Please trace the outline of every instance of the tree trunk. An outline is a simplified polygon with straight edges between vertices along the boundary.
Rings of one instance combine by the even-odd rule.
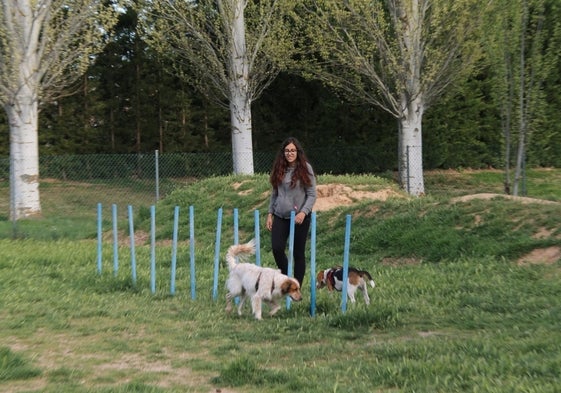
[[[232,40],[230,52],[231,69],[230,92],[230,101],[231,127],[233,166],[234,174],[254,174],[252,139],[252,130],[251,101],[248,81],[249,75],[249,67],[246,50],[245,33],[244,8],[245,6],[243,1],[234,1],[232,28]]]
[[[404,109],[400,119],[399,136],[399,174],[402,187],[411,195],[418,196],[425,195],[424,185],[422,151],[422,120],[424,107],[422,98],[418,97],[412,101],[402,98],[402,104]]]
[[[252,126],[250,102],[243,92],[234,92],[231,99],[230,104],[232,131],[232,146],[233,166],[234,174],[254,174],[252,140]]]
[[[22,83],[22,87],[12,103],[5,106],[10,126],[10,219],[15,221],[24,218],[39,217],[41,213],[39,190],[39,165],[38,142],[38,107],[37,98],[30,87]]]

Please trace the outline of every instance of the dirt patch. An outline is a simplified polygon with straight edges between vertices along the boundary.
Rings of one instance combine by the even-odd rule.
[[[501,198],[515,200],[527,204],[535,203],[536,204],[548,204],[557,205],[561,204],[560,202],[546,200],[533,198],[508,195],[493,193],[480,193],[476,194],[467,195],[451,199],[451,202],[465,202],[470,201],[476,199],[483,199],[487,200],[495,198]]]
[[[181,355],[175,354],[166,354],[166,360],[157,360],[138,354],[126,354],[116,359],[99,365],[94,373],[96,375],[103,375],[110,374],[118,370],[124,371],[127,374],[134,375],[150,373],[154,375],[154,379],[153,384],[162,388],[171,388],[175,386],[183,386],[187,380],[194,385],[202,385],[206,383],[205,377],[196,374],[189,368],[172,366],[172,359],[177,362],[178,359],[181,360]]]
[[[536,249],[529,253],[518,259],[517,264],[520,266],[525,266],[537,264],[542,264],[549,265],[553,264],[557,262],[561,259],[561,247],[557,246],[553,246],[546,248]]]
[[[374,191],[369,191],[355,190],[348,186],[340,184],[327,184],[323,185],[318,185],[316,188],[317,198],[314,206],[314,210],[319,211],[325,211],[342,206],[350,205],[365,199],[381,201],[385,201],[390,198],[395,197],[402,197],[402,195],[395,191],[390,189],[385,189],[373,192]]]
[[[77,337],[67,334],[52,334],[43,330],[38,330],[33,336],[23,339],[14,336],[9,338],[9,348],[15,353],[27,353],[33,361],[33,365],[42,370],[42,376],[32,379],[9,381],[4,382],[0,391],[4,393],[20,393],[46,389],[49,385],[49,375],[60,369],[75,369],[82,385],[108,388],[113,385],[118,386],[132,381],[142,376],[151,375],[150,384],[163,389],[177,389],[181,387],[188,391],[196,387],[208,386],[209,393],[237,393],[234,389],[209,386],[211,376],[207,374],[193,371],[187,364],[188,360],[193,359],[200,355],[182,352],[178,353],[163,347],[158,354],[124,353],[120,354],[115,351],[106,352],[100,351],[92,353],[81,346],[86,344],[81,336]],[[130,339],[126,335],[121,337],[124,340]]]
[[[542,239],[551,237],[554,231],[546,228],[541,227],[543,228],[539,228],[538,232],[533,235],[532,237],[536,239]]]

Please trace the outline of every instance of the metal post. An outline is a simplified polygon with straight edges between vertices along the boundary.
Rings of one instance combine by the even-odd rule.
[[[159,192],[159,151],[157,150],[155,150],[155,184],[156,198],[156,202],[159,201],[160,197]]]

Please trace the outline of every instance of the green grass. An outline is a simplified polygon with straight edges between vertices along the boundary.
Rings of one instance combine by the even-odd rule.
[[[76,219],[55,220],[61,213],[45,212],[46,218],[32,222],[36,229],[14,240],[9,235],[0,240],[0,384],[5,392],[206,392],[220,390],[231,393],[282,392],[556,392],[561,384],[561,262],[544,259],[528,265],[518,261],[531,251],[561,246],[560,204],[523,203],[501,198],[452,202],[451,197],[481,192],[493,192],[497,173],[470,172],[427,176],[427,188],[444,190],[415,200],[403,196],[385,201],[362,201],[317,213],[317,268],[342,262],[346,215],[352,215],[350,263],[370,270],[378,286],[369,292],[373,303],[367,308],[361,301],[342,312],[340,294],[318,291],[315,317],[310,316],[309,270],[302,302],[261,321],[252,320],[249,308],[242,317],[224,314],[224,268],[219,271],[219,298],[212,297],[217,210],[223,208],[221,256],[232,241],[232,208],[239,208],[240,241],[253,237],[253,210],[265,211],[269,192],[266,176],[213,178],[177,190],[157,205],[157,293],[150,293],[150,244],[137,241],[137,282],[131,280],[127,222],[120,223],[119,271],[114,275],[110,215],[104,210],[103,274],[96,273],[95,202],[89,219],[79,217],[79,207],[65,207]],[[339,183],[367,191],[395,188],[391,181],[369,176],[321,176],[320,184]],[[175,296],[170,296],[171,237],[174,206],[181,208]],[[191,299],[188,234],[190,204],[195,210],[196,299]],[[560,171],[552,171],[533,185],[552,201],[561,201],[561,193],[546,180],[558,178]],[[151,226],[147,207],[135,208],[135,232],[146,233]],[[261,230],[262,265],[273,265],[267,231]],[[52,223],[59,222],[58,236],[53,235]]]
[[[14,353],[10,348],[4,347],[0,347],[0,381],[21,380],[30,379],[36,377],[41,374],[39,370],[30,366],[30,362],[22,358],[22,356]]]

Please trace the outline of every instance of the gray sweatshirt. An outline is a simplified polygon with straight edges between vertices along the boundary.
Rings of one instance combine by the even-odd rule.
[[[268,210],[268,212],[282,218],[289,219],[292,210],[296,214],[303,211],[307,216],[311,212],[316,199],[316,179],[311,165],[306,163],[310,177],[311,183],[310,187],[305,187],[298,182],[294,188],[290,187],[291,180],[293,172],[293,168],[289,168],[285,174],[283,181],[278,187],[273,189]]]

